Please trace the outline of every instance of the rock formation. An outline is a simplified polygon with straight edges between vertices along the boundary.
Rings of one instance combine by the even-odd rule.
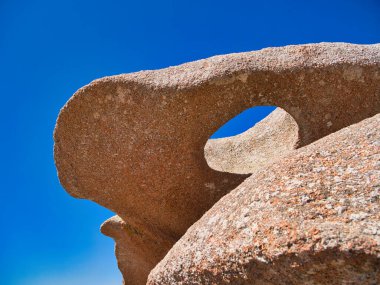
[[[145,284],[149,273],[187,229],[222,197],[238,186],[252,173],[275,164],[280,166],[285,156],[299,147],[305,146],[327,135],[378,113],[380,109],[380,45],[324,44],[307,45],[265,49],[260,51],[220,56],[155,71],[146,71],[103,78],[95,81],[77,91],[60,112],[55,131],[55,157],[59,178],[66,191],[75,197],[89,199],[112,210],[119,215],[103,223],[102,232],[116,240],[116,253],[126,284]],[[244,110],[255,105],[274,105],[281,108],[251,130],[234,138],[211,141],[206,145],[208,138],[223,124]],[[168,276],[179,267],[173,267],[164,274],[157,268],[150,282],[158,282],[155,276]],[[223,155],[224,150],[235,150],[235,154]]]
[[[380,113],[376,116],[346,128],[290,153],[278,162],[257,171],[239,186],[220,200],[198,221],[188,230],[150,274],[148,285],[175,284],[266,284],[380,284]]]

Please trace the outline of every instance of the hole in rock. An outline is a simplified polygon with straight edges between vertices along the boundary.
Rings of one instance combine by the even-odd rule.
[[[297,147],[298,139],[298,125],[291,115],[284,110],[273,106],[258,106],[246,110],[233,118],[222,126],[210,137],[205,146],[205,158],[209,166],[215,170],[232,173],[245,174],[252,173],[274,161],[282,157]]]
[[[230,120],[218,129],[209,139],[214,139],[228,137],[237,135],[251,128],[258,122],[262,120],[266,117],[273,111],[277,108],[273,106],[256,106],[258,107],[253,107],[246,110],[236,116]]]

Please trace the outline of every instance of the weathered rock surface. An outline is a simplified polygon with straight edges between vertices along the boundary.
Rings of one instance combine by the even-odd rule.
[[[288,152],[295,149],[297,145],[298,133],[298,127],[293,118],[282,109],[278,108],[263,120],[247,131],[237,136],[227,138],[211,140],[208,141],[205,148],[205,156],[208,163],[213,169],[227,172],[240,173],[249,173],[280,158]],[[169,248],[173,245],[170,240],[161,239],[159,236],[154,239],[144,236],[118,216],[114,216],[103,224],[101,228],[102,233],[115,239],[115,252],[120,270],[124,273],[129,284],[134,284],[130,281],[132,280],[138,284],[145,284],[148,275],[150,271],[167,252]],[[263,160],[263,155],[267,155],[267,160]]]
[[[380,284],[380,114],[321,139],[311,145],[298,149],[279,161],[255,173],[234,190],[219,201],[197,222],[188,231],[174,246],[167,255],[150,274],[148,285],[175,284],[352,284]]]
[[[103,224],[101,228],[102,233],[113,238],[115,241],[115,253],[119,269],[123,274],[124,280],[124,284],[146,284],[147,278],[150,271],[167,252],[172,245],[172,240],[164,240],[159,236],[154,239],[152,237],[144,235],[140,232],[124,221],[118,216],[114,216]]]
[[[283,146],[286,152],[298,145],[303,146],[344,127],[376,114],[380,108],[380,45],[323,44],[317,44],[265,49],[261,51],[220,56],[155,71],[147,71],[103,78],[95,81],[77,91],[60,112],[55,131],[55,159],[60,180],[65,189],[75,197],[89,199],[114,211],[119,215],[105,223],[101,230],[112,237],[119,243],[116,247],[120,267],[128,284],[144,284],[148,272],[195,221],[217,201],[241,183],[247,176],[247,167],[237,166],[236,173],[222,172],[209,167],[204,156],[204,147],[209,137],[224,123],[247,108],[257,105],[275,105],[288,112],[297,124],[297,135],[279,136],[289,138],[288,143],[273,143],[270,138],[262,140],[270,146]],[[251,166],[264,163],[262,158],[253,156],[248,160]],[[214,167],[219,170],[230,169],[225,163]],[[278,152],[266,151],[274,160]],[[123,253],[125,248],[131,248],[127,255]]]
[[[207,142],[205,148],[205,157],[210,167],[216,170],[226,172],[244,174],[252,173],[270,163],[281,158],[289,152],[297,148],[298,142],[298,126],[294,119],[285,111],[280,108],[278,108],[265,118],[250,129],[238,135],[232,137],[216,139],[212,139]]]

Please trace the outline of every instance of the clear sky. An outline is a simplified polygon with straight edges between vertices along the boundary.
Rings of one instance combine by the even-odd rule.
[[[186,1],[132,1],[36,0],[32,1],[0,0],[0,20],[1,172],[0,207],[1,211],[0,258],[0,284],[9,285],[98,285],[122,284],[113,253],[113,241],[99,233],[99,225],[113,213],[89,201],[74,199],[64,192],[58,181],[53,160],[53,146],[52,133],[59,110],[75,91],[92,80],[103,76],[149,69],[157,69],[219,54],[254,50],[272,46],[329,41],[364,43],[380,42],[380,0],[263,1],[243,0],[225,1],[190,0]],[[257,113],[251,109],[242,118],[220,132],[217,136],[228,136],[241,131],[253,124],[269,110]]]

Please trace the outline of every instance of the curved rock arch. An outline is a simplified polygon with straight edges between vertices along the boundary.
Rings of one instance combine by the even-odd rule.
[[[256,105],[275,105],[287,111],[297,123],[299,128],[298,138],[299,146],[305,145],[346,126],[376,114],[380,108],[380,45],[323,44],[318,44],[266,49],[260,51],[219,56],[164,69],[107,77],[95,81],[77,91],[60,112],[55,131],[55,157],[59,178],[66,191],[75,197],[89,199],[114,211],[121,217],[131,236],[130,247],[136,246],[136,255],[145,246],[146,271],[161,259],[174,242],[221,197],[240,184],[248,176],[216,171],[208,166],[204,156],[204,147],[209,137],[223,124],[246,109]],[[103,232],[118,239],[112,229],[113,221],[103,226]],[[143,279],[136,277],[132,284],[140,284]],[[133,275],[133,267],[129,273]]]

